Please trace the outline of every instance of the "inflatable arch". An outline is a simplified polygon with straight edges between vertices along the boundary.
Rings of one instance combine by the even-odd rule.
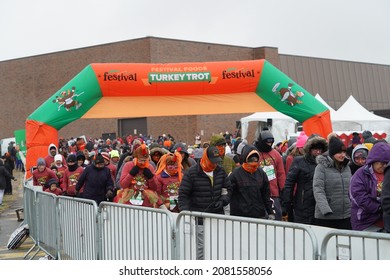
[[[251,113],[261,111],[279,111],[303,123],[303,129],[308,135],[316,133],[325,137],[332,131],[330,115],[328,108],[266,60],[242,61],[151,64],[135,63],[95,63],[89,65],[32,113],[26,120],[26,138],[27,148],[26,165],[27,171],[36,164],[38,157],[47,155],[49,143],[58,143],[58,130],[75,120],[82,118],[118,118],[185,115],[244,113]]]

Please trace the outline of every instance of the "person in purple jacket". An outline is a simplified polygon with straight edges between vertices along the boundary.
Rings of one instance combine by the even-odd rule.
[[[383,230],[383,223],[381,203],[381,195],[383,183],[385,166],[390,162],[390,145],[383,142],[379,142],[374,145],[368,154],[365,165],[358,169],[351,178],[350,188],[351,210],[351,224],[353,230],[366,231],[371,231],[375,232]]]

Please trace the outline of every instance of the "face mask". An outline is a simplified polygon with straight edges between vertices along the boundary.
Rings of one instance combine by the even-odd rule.
[[[243,165],[242,165],[244,169],[245,170],[250,173],[254,173],[258,168],[259,167],[259,163],[257,162],[254,162],[250,163],[243,163]]]
[[[217,146],[218,152],[219,150],[219,155],[222,156],[224,156],[225,152],[225,146]]]

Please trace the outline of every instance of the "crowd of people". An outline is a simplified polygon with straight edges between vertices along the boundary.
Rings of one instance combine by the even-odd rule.
[[[204,142],[197,136],[193,145],[175,141],[171,135],[162,135],[155,140],[139,136],[129,136],[112,140],[92,139],[85,141],[78,138],[73,141],[60,139],[59,146],[52,144],[48,147],[48,154],[39,158],[32,172],[34,185],[42,186],[43,190],[55,194],[92,199],[98,204],[103,201],[165,209],[175,212],[192,211],[294,222],[335,228],[371,231],[390,231],[390,175],[385,176],[390,160],[390,146],[384,139],[376,140],[368,130],[361,134],[355,133],[349,147],[333,132],[326,139],[316,134],[307,135],[303,132],[295,139],[275,144],[273,135],[270,130],[264,129],[252,144],[227,132],[213,135]],[[202,222],[200,218],[197,226],[202,227]]]

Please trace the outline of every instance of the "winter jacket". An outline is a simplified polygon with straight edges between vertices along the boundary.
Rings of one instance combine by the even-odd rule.
[[[85,168],[80,177],[76,185],[76,191],[80,192],[80,190],[84,185],[84,189],[81,197],[88,199],[95,200],[98,206],[101,202],[106,200],[106,195],[109,190],[113,191],[114,187],[114,184],[111,177],[110,170],[106,167],[99,169],[94,166],[96,165],[90,165]]]
[[[351,203],[349,197],[349,189],[351,174],[348,164],[349,160],[345,158],[340,171],[336,168],[334,160],[328,156],[320,155],[316,157],[317,164],[313,178],[313,192],[316,203],[315,210],[315,219],[346,219],[351,217]]]
[[[365,166],[357,170],[355,174],[351,178],[350,190],[351,208],[351,225],[353,230],[363,230],[374,224],[376,222],[381,218],[381,208],[380,210],[381,203],[379,199],[377,199],[377,190],[376,192],[377,181],[376,177],[372,168],[372,166],[365,165]]]
[[[4,166],[4,164],[2,160],[0,160],[0,189],[3,190],[5,189],[7,184],[6,183],[6,178],[13,179],[15,178],[7,171],[7,170]]]
[[[314,224],[315,201],[313,193],[313,177],[317,163],[315,158],[311,154],[312,147],[321,148],[323,152],[327,150],[327,144],[325,139],[320,137],[313,137],[307,141],[304,147],[305,155],[295,157],[288,172],[282,198],[282,206],[283,212],[288,213],[292,203],[293,203],[294,215],[294,221],[299,223],[310,224]],[[295,194],[294,191],[295,185],[296,187]]]
[[[263,218],[267,217],[267,214],[274,214],[272,203],[270,196],[269,182],[266,174],[260,167],[253,173],[248,172],[241,167],[237,168],[229,175],[229,179],[231,182],[232,188],[232,192],[230,204],[230,214],[236,216],[240,216],[256,218]],[[254,148],[244,149],[243,158],[246,159],[248,155]]]
[[[69,196],[76,196],[76,185],[78,181],[79,178],[85,169],[80,166],[74,171],[71,171],[68,169],[65,170],[63,179],[62,188],[63,192],[64,192]],[[82,192],[81,190],[80,188],[80,192]]]
[[[352,229],[357,230],[363,230],[374,224],[381,219],[382,215],[380,194],[377,194],[377,178],[373,169],[372,164],[375,162],[390,162],[390,146],[386,143],[376,143],[368,154],[366,163],[362,168],[358,169],[351,179],[350,189],[351,209],[351,221]]]
[[[179,190],[179,195],[178,199],[180,211],[192,211],[224,214],[223,208],[216,208],[214,207],[217,201],[222,201],[224,207],[229,203],[232,190],[231,189],[231,184],[226,173],[222,167],[218,165],[213,172],[213,183],[208,175],[204,172],[199,163],[190,167],[184,174]],[[226,189],[227,194],[222,194],[222,188]]]
[[[121,172],[120,184],[121,188],[131,188],[135,177],[140,176],[144,178],[146,180],[145,185],[150,189],[155,192],[157,188],[157,180],[155,175],[151,179],[147,179],[143,174],[143,168],[139,168],[138,175],[137,173],[134,177],[129,173],[132,169],[134,166],[134,161],[130,161],[123,164],[123,168]],[[148,169],[154,174],[155,174],[155,170],[153,166],[149,163]]]
[[[45,168],[41,173],[38,169],[35,169],[32,174],[33,178],[33,185],[36,186],[42,186],[43,190],[44,191],[47,187],[47,183],[50,179],[54,179],[58,180],[58,178],[54,171],[46,167]]]
[[[273,149],[269,152],[260,152],[260,165],[267,174],[269,179],[271,195],[271,197],[280,197],[280,191],[282,191],[284,187],[286,176],[283,160],[279,152]],[[269,174],[267,168],[271,168]]]
[[[178,199],[178,191],[180,184],[179,178],[176,174],[176,176],[171,176],[165,172],[164,171],[155,177],[157,177],[157,189],[156,191],[160,196],[163,202],[167,208],[173,212],[178,212],[178,205],[177,207]]]
[[[385,232],[390,233],[390,164],[389,162],[385,170],[384,177],[383,186],[381,196],[381,205],[383,213],[384,228]]]

